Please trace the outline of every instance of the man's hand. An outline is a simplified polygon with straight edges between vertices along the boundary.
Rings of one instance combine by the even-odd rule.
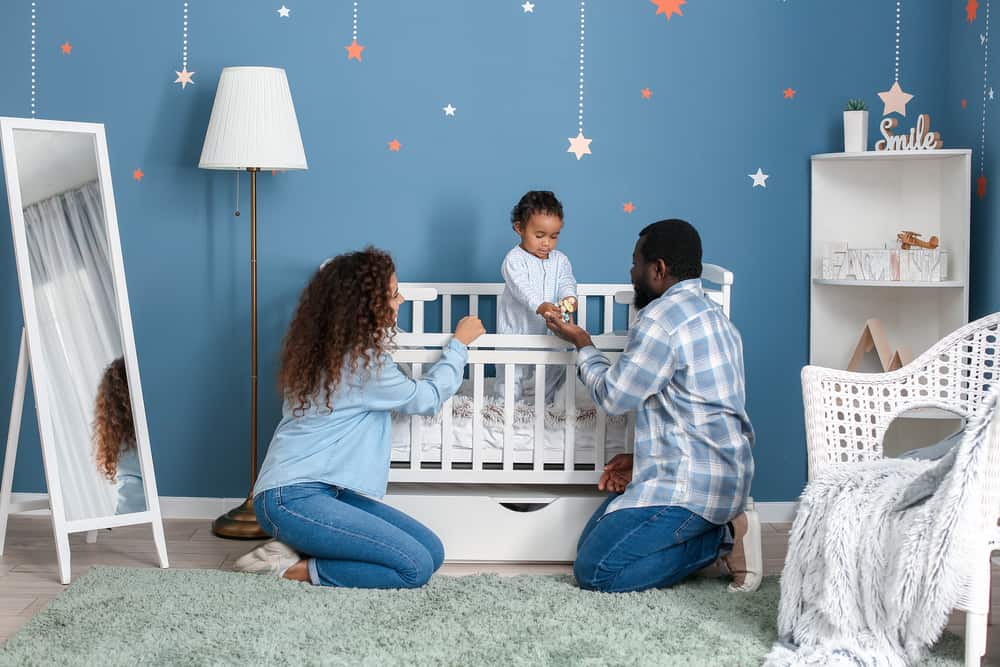
[[[593,342],[589,334],[582,328],[571,322],[563,322],[561,312],[557,309],[557,313],[549,313],[545,315],[546,324],[551,331],[556,335],[570,342],[579,349],[593,345]]]
[[[605,490],[615,493],[622,493],[631,481],[633,464],[633,454],[618,454],[608,462],[599,481],[598,488],[603,491]]]

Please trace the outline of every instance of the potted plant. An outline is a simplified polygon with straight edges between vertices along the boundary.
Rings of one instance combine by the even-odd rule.
[[[868,130],[868,112],[866,103],[859,99],[853,99],[848,102],[843,114],[844,130],[844,152],[863,152],[867,150]]]

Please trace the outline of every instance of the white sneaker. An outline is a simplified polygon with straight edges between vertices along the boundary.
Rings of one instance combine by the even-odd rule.
[[[301,559],[298,553],[283,543],[276,540],[270,540],[243,555],[235,561],[233,569],[241,572],[281,576],[293,565]]]
[[[734,540],[733,551],[723,559],[735,579],[728,587],[728,592],[752,592],[758,589],[762,580],[762,545],[761,528],[758,513],[754,510],[748,510],[733,521],[734,533]]]

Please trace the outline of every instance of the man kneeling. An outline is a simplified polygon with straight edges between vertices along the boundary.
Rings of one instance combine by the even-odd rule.
[[[701,285],[702,251],[699,233],[683,220],[662,220],[643,229],[634,249],[631,275],[638,312],[623,353],[614,364],[595,348],[587,331],[554,315],[546,316],[551,330],[579,348],[579,374],[598,407],[613,416],[636,410],[635,454],[618,454],[606,467],[598,487],[613,492],[588,522],[580,538],[574,572],[581,588],[609,592],[622,592],[669,586],[723,558],[734,578],[728,590],[750,592],[760,586],[762,566],[760,526],[756,512],[744,512],[754,470],[751,445],[755,436],[745,408],[745,387],[741,335],[718,306],[707,298]]]

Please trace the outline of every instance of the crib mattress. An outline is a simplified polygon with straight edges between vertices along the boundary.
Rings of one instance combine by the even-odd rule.
[[[614,455],[625,451],[627,422],[624,416],[606,417],[605,461],[595,462],[596,446],[597,410],[585,387],[578,381],[573,381],[576,403],[574,442],[574,458],[576,464],[593,464],[601,466]],[[482,416],[482,462],[499,463],[503,461],[504,433],[503,400],[494,397],[495,378],[486,378]],[[470,463],[472,459],[472,384],[466,380],[453,399],[451,460],[455,463]],[[558,464],[564,462],[565,436],[565,384],[559,391],[553,404],[546,406],[544,446],[544,463]],[[529,402],[516,402],[513,430],[514,463],[530,464],[534,462],[535,405],[532,398]],[[441,461],[442,420],[439,414],[432,417],[417,417],[421,457],[423,462],[437,462]],[[411,421],[409,416],[392,414],[392,461],[409,461],[411,442]]]

